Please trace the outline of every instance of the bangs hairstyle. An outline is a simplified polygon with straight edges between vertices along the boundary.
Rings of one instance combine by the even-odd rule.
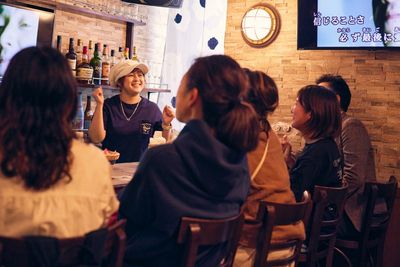
[[[187,72],[187,90],[191,90],[197,88],[202,102],[203,116],[204,120],[211,128],[215,129],[217,139],[226,145],[239,151],[248,152],[255,149],[258,143],[259,125],[255,111],[250,104],[244,101],[247,94],[248,85],[246,76],[243,70],[237,62],[230,57],[225,55],[213,55],[211,56],[197,58],[194,63]]]
[[[268,119],[268,115],[275,111],[279,103],[279,98],[278,89],[273,79],[263,72],[259,71],[252,71],[246,68],[243,68],[246,74],[249,82],[249,89],[247,97],[249,102],[251,103],[257,114],[262,127],[262,131],[268,132],[271,128]]]
[[[75,80],[65,57],[53,48],[30,47],[22,50],[13,57],[3,78],[0,88],[0,169],[6,177],[21,176],[27,188],[38,190],[48,188],[66,176],[71,179],[69,168],[72,161],[69,156],[72,139],[75,135],[71,127],[71,122],[75,115],[77,104],[77,96]]]
[[[340,134],[341,128],[341,116],[339,104],[334,93],[324,87],[316,85],[309,85],[299,89],[297,96],[299,102],[306,112],[310,112],[311,117],[305,124],[304,135],[312,139],[323,138],[329,137],[334,138]]]

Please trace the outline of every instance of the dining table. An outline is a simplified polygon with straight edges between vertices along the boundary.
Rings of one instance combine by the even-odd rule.
[[[120,191],[132,180],[133,176],[134,175],[139,164],[139,162],[129,162],[127,163],[116,163],[112,165],[111,173],[112,181],[113,186],[116,192]]]

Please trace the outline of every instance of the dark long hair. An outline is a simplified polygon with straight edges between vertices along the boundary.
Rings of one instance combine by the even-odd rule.
[[[311,112],[311,118],[306,122],[305,129],[303,133],[310,138],[313,139],[329,137],[334,138],[340,134],[341,128],[341,116],[339,102],[337,101],[336,94],[322,86],[314,85],[309,85],[299,89],[297,96],[299,102],[306,112]]]
[[[251,105],[243,100],[246,98],[248,86],[246,77],[244,72],[238,63],[229,56],[221,55],[213,55],[211,56],[197,58],[195,62],[190,68],[187,73],[187,86],[189,90],[197,88],[202,101],[204,119],[211,128],[215,129],[217,139],[228,146],[240,151],[247,152],[255,149],[258,143],[259,125],[255,112]]]
[[[278,89],[273,79],[263,72],[259,71],[252,71],[246,68],[244,70],[247,76],[249,81],[249,85],[248,100],[252,105],[256,112],[261,125],[261,130],[266,132],[268,136],[268,132],[271,128],[270,124],[268,120],[268,115],[272,113],[278,107],[279,101]]]
[[[75,115],[77,104],[77,97],[76,86],[69,66],[63,55],[51,48],[30,47],[22,50],[12,58],[3,78],[0,88],[0,169],[6,177],[20,176],[23,180],[26,187],[36,190],[47,189],[66,176],[68,180],[72,179],[70,175],[69,170],[72,159],[69,152],[74,133],[71,127],[71,122]]]

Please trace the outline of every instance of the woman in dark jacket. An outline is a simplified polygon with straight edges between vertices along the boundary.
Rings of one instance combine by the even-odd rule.
[[[290,158],[286,159],[288,166],[292,166],[290,169],[290,174],[291,188],[295,195],[297,201],[300,201],[303,193],[306,190],[312,194],[315,185],[328,186],[334,187],[341,186],[342,175],[341,166],[341,158],[336,144],[334,138],[338,136],[341,130],[341,117],[339,104],[334,93],[321,86],[315,85],[308,85],[299,90],[296,101],[292,109],[292,126],[301,132],[306,144],[301,152],[297,157],[294,163],[290,163]],[[288,145],[287,149],[291,150]],[[291,153],[286,152],[287,155]]]
[[[121,196],[120,217],[128,219],[126,228],[128,239],[124,266],[180,266],[182,258],[182,249],[175,243],[181,216],[205,218],[225,218],[238,214],[249,190],[249,177],[246,159],[246,153],[256,148],[258,140],[258,120],[252,107],[241,99],[246,95],[247,82],[245,74],[237,62],[227,56],[215,55],[197,59],[182,79],[177,95],[176,104],[176,118],[187,124],[173,143],[152,148],[145,153],[134,177]],[[217,266],[221,259],[221,253],[225,248],[220,246],[203,248],[199,252],[196,266]]]

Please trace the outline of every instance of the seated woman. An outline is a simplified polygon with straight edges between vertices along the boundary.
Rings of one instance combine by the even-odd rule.
[[[110,165],[102,152],[94,146],[78,141],[71,127],[71,122],[75,115],[77,106],[77,92],[74,79],[67,61],[63,55],[51,48],[30,47],[22,50],[13,57],[5,74],[0,87],[0,235],[12,237],[31,235],[53,236],[58,238],[79,236],[106,225],[119,206],[112,185],[110,173]]]
[[[290,176],[291,188],[295,195],[297,201],[301,200],[303,192],[306,190],[312,194],[315,185],[334,187],[340,187],[342,183],[342,177],[341,158],[336,144],[334,138],[340,134],[341,128],[341,116],[339,104],[335,94],[322,86],[314,85],[309,85],[300,89],[297,95],[296,103],[292,108],[292,126],[296,129],[300,131],[305,141],[305,146],[294,162],[289,156],[286,159],[288,166],[292,166],[290,169]],[[285,155],[291,155],[291,144],[285,143],[283,147],[285,151]]]
[[[120,156],[117,162],[135,162],[139,161],[143,153],[148,147],[150,137],[152,137],[155,131],[162,131],[164,139],[169,140],[171,126],[171,122],[174,117],[174,113],[171,107],[166,106],[162,114],[157,105],[142,97],[140,95],[145,85],[145,75],[148,71],[148,67],[144,64],[133,60],[123,60],[114,66],[111,70],[109,79],[112,86],[116,86],[120,88],[120,94],[104,100],[103,92],[101,86],[92,93],[97,103],[89,131],[89,137],[94,143],[98,143],[102,142],[102,148],[119,152]]]
[[[246,153],[257,147],[259,123],[251,105],[241,100],[246,95],[247,85],[246,76],[238,63],[228,56],[214,55],[197,59],[184,76],[177,93],[176,104],[177,119],[187,124],[173,143],[154,147],[148,150],[144,155],[133,179],[125,189],[121,197],[120,217],[127,219],[127,249],[125,255],[125,266],[180,266],[182,258],[182,248],[176,244],[177,232],[182,216],[205,218],[227,218],[238,214],[249,190],[249,177],[246,158]],[[221,259],[221,252],[226,247],[216,246],[201,249],[195,266],[217,266]]]
[[[245,69],[250,84],[250,88],[248,98],[257,113],[259,121],[259,141],[257,149],[247,154],[248,161],[251,178],[250,191],[246,201],[244,210],[246,219],[255,220],[258,212],[259,204],[261,200],[280,203],[296,203],[295,198],[290,188],[289,174],[284,159],[279,139],[272,129],[268,120],[268,115],[274,111],[278,105],[279,100],[278,89],[273,79],[261,71],[252,71]],[[302,223],[297,225],[279,226],[274,228],[271,241],[283,241],[300,238],[305,239],[304,227]],[[241,245],[238,249],[235,260],[234,266],[251,266],[255,255],[255,250]],[[269,254],[269,259],[276,259],[285,254],[291,254],[291,251],[281,251]],[[240,243],[245,245],[248,241],[242,237]],[[245,233],[247,228],[252,226],[245,224],[242,232]]]

